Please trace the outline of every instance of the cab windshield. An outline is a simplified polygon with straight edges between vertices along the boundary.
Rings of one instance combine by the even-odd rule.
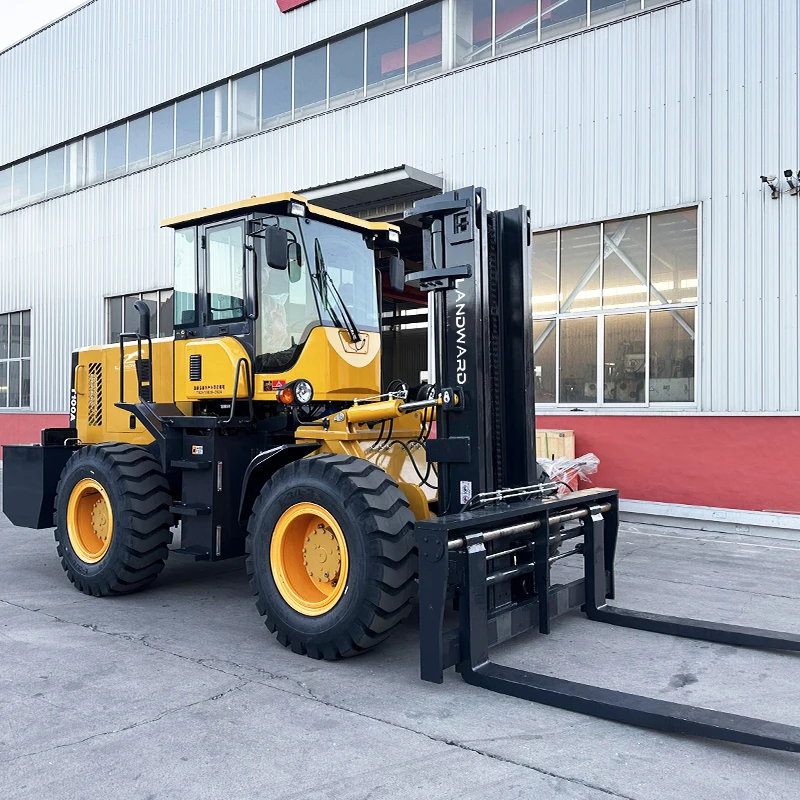
[[[288,231],[291,243],[289,269],[277,270],[266,265],[264,238],[254,238],[260,285],[259,292],[260,305],[257,332],[255,370],[259,373],[281,372],[292,366],[311,330],[318,325],[347,329],[354,327],[358,333],[379,330],[374,257],[373,252],[367,248],[361,234],[316,221],[280,216],[280,226]],[[275,224],[274,216],[264,222]]]

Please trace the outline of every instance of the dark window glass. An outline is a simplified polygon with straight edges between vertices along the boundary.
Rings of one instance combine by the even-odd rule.
[[[207,229],[207,244],[206,257],[208,265],[208,291],[211,322],[223,322],[236,320],[244,318],[244,236],[242,223],[237,222]]]
[[[123,123],[107,130],[106,151],[106,178],[112,178],[124,174],[126,169],[127,149],[127,123]]]
[[[46,156],[44,154],[30,160],[29,177],[30,183],[29,192],[31,200],[43,197],[45,193],[46,183]]]
[[[569,404],[598,403],[597,372],[597,317],[584,318],[564,319],[560,320],[560,403]]]
[[[225,140],[228,135],[228,84],[217,87],[203,92],[203,146],[209,146]]]
[[[492,0],[456,0],[454,40],[456,63],[462,64],[490,57],[492,53]]]
[[[4,408],[8,407],[8,361],[0,361],[0,408]]]
[[[556,320],[534,320],[534,355],[535,399],[536,403],[556,403]]]
[[[20,361],[16,360],[8,362],[8,406],[13,408],[20,407]]]
[[[692,208],[651,216],[651,303],[657,305],[668,303],[695,303],[698,295],[697,266],[698,243],[697,208]]]
[[[538,40],[538,0],[496,0],[496,54],[502,53],[528,45]],[[584,18],[586,10],[586,0],[578,0],[583,4]],[[556,0],[558,5],[562,5],[565,0]]]
[[[368,89],[374,93],[404,83],[405,77],[405,22],[403,16],[368,29],[367,36],[367,67]]]
[[[363,31],[330,44],[330,93],[331,103],[339,104],[360,99],[364,94],[364,35]]]
[[[67,145],[66,144],[65,177],[66,182],[65,186],[68,191],[72,191],[81,187],[84,181],[84,141],[80,140]]]
[[[174,323],[175,327],[196,325],[197,270],[196,233],[195,228],[187,228],[175,231],[175,258],[174,281]]]
[[[645,399],[645,373],[647,348],[645,340],[646,318],[645,313],[607,315],[605,319],[604,378],[604,403],[643,403]]]
[[[148,305],[150,316],[150,330],[154,336],[158,330],[159,296],[158,290],[155,292],[143,293],[140,298]]]
[[[550,38],[567,34],[585,27],[587,23],[587,7],[586,0],[541,0],[542,13],[541,24],[541,39]]]
[[[151,155],[154,162],[167,160],[173,156],[174,152],[175,118],[174,105],[152,112],[152,146]]]
[[[533,235],[532,265],[533,314],[554,313],[558,311],[557,278],[558,232],[550,232]]]
[[[676,309],[661,311],[652,311],[650,318],[650,403],[667,402],[695,402],[695,365],[694,361],[695,343],[695,309]]]
[[[9,314],[10,324],[10,333],[9,358],[19,358],[21,354],[21,313]]]
[[[191,152],[199,147],[201,138],[201,100],[200,95],[195,95],[178,102],[176,108],[176,155],[182,155]]]
[[[295,99],[294,106],[297,113],[311,113],[325,106],[327,87],[327,47],[320,47],[295,58]]]
[[[64,148],[60,148],[50,151],[47,155],[47,182],[46,189],[48,195],[52,195],[62,193],[64,188],[64,158],[65,160]],[[0,206],[2,202],[0,199]]]
[[[134,306],[135,302],[140,298],[138,294],[125,296],[123,299],[123,316],[124,332],[134,332],[138,330],[139,316]]]
[[[12,203],[12,170],[10,167],[0,171],[0,211],[8,209]]]
[[[31,353],[30,352],[30,311],[22,312],[22,336],[21,353],[22,357],[30,357]]]
[[[122,310],[122,297],[115,297],[108,300],[108,343],[115,344],[119,342],[119,337],[122,332],[122,323],[123,319]]]
[[[610,20],[621,17],[627,14],[640,10],[641,6],[639,0],[591,0],[590,5],[591,11],[590,24],[595,25]]]
[[[408,14],[408,64],[409,80],[418,79],[441,71],[442,61],[442,11],[441,2]]]
[[[167,337],[172,336],[174,330],[173,325],[173,290],[162,290],[159,294],[159,320],[158,335],[161,337]]]
[[[13,167],[13,197],[14,203],[21,203],[27,200],[28,194],[29,162],[25,161]]]
[[[149,163],[150,147],[150,116],[146,114],[130,121],[129,123],[128,142],[128,171],[145,166]]]
[[[26,359],[21,362],[22,373],[21,384],[21,407],[25,408],[30,406],[30,359]]]
[[[240,136],[255,132],[259,125],[259,87],[260,83],[259,72],[240,78],[234,82],[234,99],[235,120],[234,136]]]
[[[263,119],[266,124],[274,125],[291,118],[292,102],[292,71],[291,60],[287,60],[265,68],[262,72]]]
[[[86,184],[95,183],[104,179],[105,171],[105,131],[86,138]]]
[[[0,315],[0,359],[7,359],[9,354],[9,315]]]

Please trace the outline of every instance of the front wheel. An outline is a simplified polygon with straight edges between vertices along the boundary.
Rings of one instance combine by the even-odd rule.
[[[259,612],[265,617],[265,624],[284,646],[313,658],[335,659],[358,654],[378,644],[408,615],[416,588],[416,559],[412,552],[414,519],[406,499],[393,479],[372,463],[350,456],[323,455],[306,458],[282,468],[265,484],[255,504],[249,523],[247,568]]]
[[[168,484],[155,458],[145,448],[123,444],[88,445],[77,451],[68,461],[61,475],[57,490],[55,517],[55,536],[62,565],[69,578],[80,591],[95,596],[130,593],[140,590],[152,582],[164,567],[171,538],[170,494]]]

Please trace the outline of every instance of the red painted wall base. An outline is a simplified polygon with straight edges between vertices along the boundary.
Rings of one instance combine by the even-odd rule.
[[[800,512],[800,417],[720,416],[649,416],[549,415],[539,414],[536,427],[575,430],[576,454],[594,453],[600,458],[600,468],[593,481],[596,486],[618,487],[625,499],[762,511]]]
[[[10,413],[0,413],[0,450],[4,444],[33,444],[41,442],[41,429],[46,428],[69,427],[69,416],[64,414]]]
[[[569,429],[575,431],[577,454],[593,452],[600,458],[600,470],[593,479],[594,485],[620,488],[622,498],[649,501],[750,510],[800,513],[800,417],[751,417],[540,415],[537,422],[539,428]],[[0,417],[0,444],[39,443],[41,428],[68,426],[68,415],[20,413],[12,414],[2,413]]]

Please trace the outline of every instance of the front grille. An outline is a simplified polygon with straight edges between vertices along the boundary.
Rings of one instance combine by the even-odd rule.
[[[101,362],[94,362],[89,364],[88,397],[88,426],[101,427],[103,423],[103,366]]]
[[[202,357],[198,354],[190,355],[189,360],[189,377],[190,381],[195,382],[202,380]]]

